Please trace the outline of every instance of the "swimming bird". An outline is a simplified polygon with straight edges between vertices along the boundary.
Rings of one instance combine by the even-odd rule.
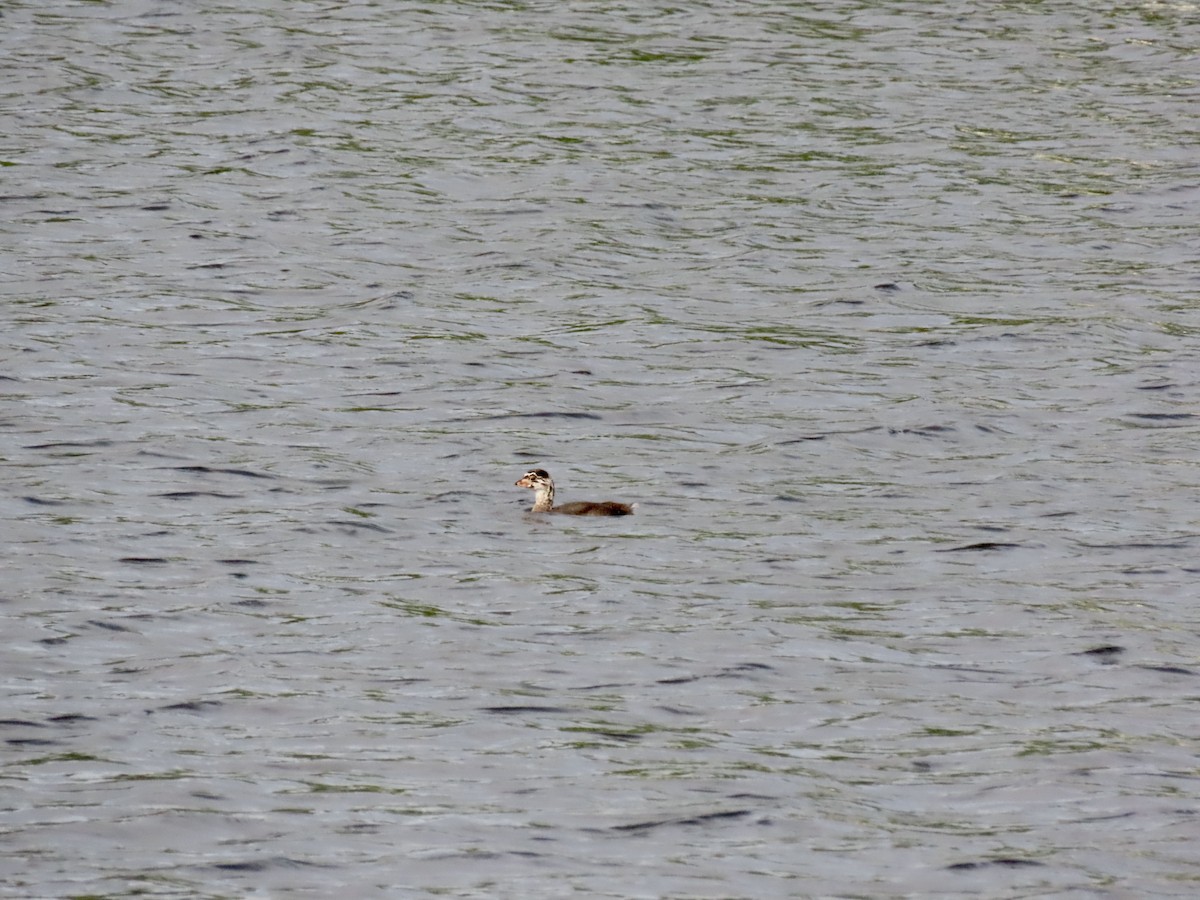
[[[634,513],[634,506],[614,501],[576,501],[555,506],[553,501],[555,490],[553,481],[547,470],[538,468],[529,471],[514,484],[521,487],[533,489],[536,494],[531,512],[549,512],[582,516],[623,516]]]

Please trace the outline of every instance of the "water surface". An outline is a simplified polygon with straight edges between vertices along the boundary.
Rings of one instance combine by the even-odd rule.
[[[715,2],[686,7],[597,3],[210,4],[203,10],[121,0],[113,3],[8,3],[3,16],[3,386],[5,692],[0,890],[6,897],[121,896],[901,897],[1192,897],[1200,871],[1196,842],[1197,333],[1196,10],[1192,4],[832,4]],[[561,498],[638,501],[636,517],[608,520],[531,517],[515,478],[535,464],[555,473]]]

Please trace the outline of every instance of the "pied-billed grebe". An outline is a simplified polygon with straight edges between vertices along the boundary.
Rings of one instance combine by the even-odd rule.
[[[554,506],[554,484],[548,472],[543,469],[535,469],[527,472],[515,485],[535,490],[535,500],[531,512],[548,512],[584,516],[622,516],[631,514],[635,511],[632,505],[611,501],[594,502],[577,501]]]

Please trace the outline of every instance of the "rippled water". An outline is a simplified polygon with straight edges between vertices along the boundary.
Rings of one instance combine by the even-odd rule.
[[[0,891],[5,896],[899,897],[1191,897],[1197,892],[1198,488],[1198,9],[1194,3],[804,4],[435,3],[186,5],[121,1],[3,5],[3,428],[5,564]],[[562,498],[639,501],[632,519],[541,519],[512,482],[533,464],[555,473]]]

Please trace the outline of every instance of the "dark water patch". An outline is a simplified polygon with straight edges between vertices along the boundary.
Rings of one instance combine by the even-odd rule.
[[[92,441],[72,441],[50,442],[41,444],[27,445],[23,449],[39,450],[56,449],[81,449],[104,448],[114,446],[114,441],[107,439],[97,439]]]
[[[594,413],[576,412],[543,411],[528,413],[510,413],[481,417],[484,420],[492,420],[514,418],[559,418],[571,420],[583,420],[602,421],[603,417]],[[457,419],[456,421],[477,421],[480,419]]]
[[[1103,645],[1070,654],[1076,656],[1086,656],[1103,661],[1107,664],[1114,662],[1116,657],[1125,652],[1125,648],[1118,645]]]
[[[168,453],[150,449],[140,449],[136,451],[136,455],[157,459],[163,459],[172,460],[185,459],[188,457],[178,454]]]
[[[1126,812],[1102,815],[1082,817],[1077,820],[1082,823],[1103,822],[1120,820],[1134,817],[1137,813],[1131,811]],[[1090,776],[1095,774],[1095,770],[1083,769],[1077,773],[1084,776]]]
[[[407,601],[381,601],[380,605],[388,608],[400,610],[409,615],[430,618],[434,618],[446,615],[446,611],[438,606]]]
[[[952,426],[935,425],[896,429],[892,428],[887,429],[889,434],[896,435],[935,436],[947,433],[955,432],[957,429]]]
[[[396,300],[402,300],[406,301],[416,299],[416,294],[410,290],[393,290],[395,291],[378,299],[387,301]],[[390,310],[396,306],[394,305],[383,306],[386,310]]]
[[[26,502],[32,505],[45,506],[59,506],[66,505],[69,501],[45,499],[33,496],[25,496],[21,498]]]
[[[610,682],[603,683],[594,683],[583,686],[578,690],[587,691],[606,690],[619,689],[628,687],[628,683]],[[542,632],[540,636],[553,636],[553,632]]]
[[[47,722],[59,725],[72,725],[78,723],[91,722],[100,721],[95,717],[89,716],[82,714],[63,714],[47,718]]]
[[[86,624],[109,631],[119,632],[136,633],[135,630],[116,623],[99,620],[87,620]]]
[[[117,562],[134,565],[163,565],[167,564],[172,560],[162,557],[120,557]]]
[[[12,738],[10,739],[5,739],[4,743],[13,747],[39,747],[56,746],[62,743],[54,739],[32,738]]]
[[[257,873],[275,869],[331,868],[331,866],[306,860],[278,856],[273,858],[226,863],[213,864],[212,868],[227,872],[240,872]]]
[[[204,712],[224,705],[223,701],[211,700],[197,700],[193,701],[186,701],[167,705],[153,709],[147,709],[146,713],[151,715],[157,712]]]
[[[348,533],[352,533],[357,531],[368,530],[384,534],[390,534],[390,530],[376,523],[353,520],[330,520],[325,524],[335,527],[343,529]],[[307,533],[312,533],[312,529],[304,528],[299,529]]]
[[[749,800],[769,802],[778,802],[781,798],[775,795],[762,794],[742,791],[744,792],[735,792],[728,795],[728,798],[732,800]]]
[[[856,435],[882,431],[884,426],[872,425],[860,428],[832,430],[799,437],[778,442],[779,447],[790,444],[823,440],[829,437],[835,437]]]
[[[212,491],[173,491],[152,495],[160,498],[180,500],[185,499],[192,499],[202,497],[206,497],[224,499],[235,499],[245,496]]]
[[[46,726],[43,723],[30,720],[16,719],[0,719],[0,727],[22,727],[41,728]]]
[[[382,830],[382,826],[376,823],[356,823],[339,827],[335,829],[337,833],[344,834],[374,834],[378,833]]]
[[[275,475],[238,468],[211,467],[204,465],[189,465],[185,466],[171,467],[177,471],[199,474],[228,474],[243,477],[262,479],[275,479]]]
[[[989,860],[958,863],[952,864],[946,867],[947,871],[966,871],[977,870],[990,867],[1011,868],[1034,867],[1045,866],[1042,862],[1017,858],[1009,858],[1005,857]]]
[[[223,565],[240,566],[257,565],[261,563],[255,560],[233,558],[229,559],[218,559],[214,561]]]
[[[462,490],[452,490],[432,495],[429,499],[437,501],[450,498],[456,499],[471,498],[477,498],[478,494],[470,491]]]
[[[667,827],[705,825],[721,821],[725,821],[743,818],[753,813],[749,808],[736,810],[721,811],[693,816],[669,818],[612,826],[611,830],[621,832],[642,832]]]
[[[979,666],[964,664],[932,664],[928,668],[936,670],[953,672],[962,674],[977,675],[1000,676],[1012,674],[1009,670],[1004,669],[986,668]]]
[[[103,761],[101,757],[91,754],[72,751],[65,751],[24,761],[28,765],[41,765],[74,762],[98,762]]]
[[[774,671],[770,665],[760,663],[748,662],[727,667],[706,677],[711,677],[723,679],[736,678],[748,678],[760,673]]]
[[[496,706],[479,707],[482,712],[504,715],[525,714],[560,714],[573,712],[573,710],[564,707],[532,705],[504,705]]]
[[[567,733],[592,735],[610,740],[632,744],[642,740],[646,734],[638,730],[620,731],[601,728],[576,727],[564,729]]]
[[[1185,420],[1197,418],[1196,414],[1190,413],[1135,413],[1129,415],[1134,418],[1151,421],[1168,421]]]
[[[1166,390],[1178,387],[1177,383],[1169,381],[1157,382],[1152,384],[1140,385],[1136,387],[1137,390],[1148,391]]]
[[[657,705],[655,708],[664,712],[670,715],[679,716],[685,716],[690,717],[703,714],[700,711],[691,709],[686,709],[668,705]]]
[[[1080,541],[1078,545],[1086,549],[1109,550],[1136,550],[1159,549],[1187,549],[1191,546],[1191,542],[1174,541],[1160,542],[1128,542],[1105,544],[1094,544]]]
[[[1174,674],[1192,676],[1198,674],[1193,670],[1180,666],[1166,665],[1139,664],[1133,667],[1145,670],[1168,674]]]
[[[901,290],[900,285],[894,282],[886,282],[873,285],[873,289],[875,290],[887,292],[897,292]]]
[[[1022,546],[1021,544],[1012,542],[983,541],[949,548],[941,548],[934,551],[940,553],[970,551],[983,551],[1004,550],[1018,548]]]

